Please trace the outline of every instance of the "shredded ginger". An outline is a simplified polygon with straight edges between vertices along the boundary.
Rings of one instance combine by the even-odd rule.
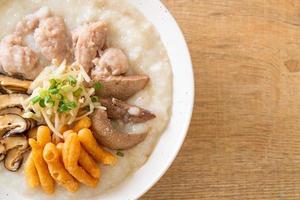
[[[71,65],[67,65],[65,61],[58,65],[53,64],[44,68],[44,69],[31,85],[28,92],[33,94],[23,103],[24,111],[25,109],[24,117],[34,119],[41,123],[46,123],[56,136],[62,138],[61,128],[65,125],[69,125],[78,120],[92,113],[95,108],[99,108],[106,109],[98,102],[98,98],[95,94],[95,88],[91,88],[85,87],[84,81],[88,83],[92,80],[79,64],[75,63]]]

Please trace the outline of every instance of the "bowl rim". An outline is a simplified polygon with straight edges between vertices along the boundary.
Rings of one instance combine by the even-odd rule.
[[[173,158],[169,160],[169,161],[162,170],[160,176],[157,176],[155,180],[145,188],[145,190],[140,192],[137,196],[137,199],[141,197],[148,192],[151,188],[155,186],[159,181],[166,173],[172,165],[176,159],[182,148],[188,133],[192,119],[195,100],[195,83],[193,66],[192,59],[188,45],[182,30],[175,18],[171,13],[167,7],[160,1],[162,0],[154,0],[159,4],[162,9],[164,9],[170,20],[177,28],[176,33],[177,31],[179,37],[184,43],[185,48],[183,49],[186,51],[187,57],[186,57],[188,64],[191,69],[191,81],[193,86],[191,89],[191,106],[189,111],[188,112],[189,118],[184,129],[185,134],[184,132],[182,139],[181,137],[181,142],[179,147],[175,152],[174,150]]]

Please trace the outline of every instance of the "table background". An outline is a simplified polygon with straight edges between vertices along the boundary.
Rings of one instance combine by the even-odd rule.
[[[214,200],[225,199],[300,199],[300,45],[300,0],[163,0],[182,28],[190,48],[194,66],[196,93],[193,118],[187,138],[181,151],[175,162],[165,175],[142,199],[149,200],[164,199],[210,199]]]

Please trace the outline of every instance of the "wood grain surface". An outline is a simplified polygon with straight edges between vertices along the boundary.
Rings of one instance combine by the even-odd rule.
[[[141,199],[145,200],[186,199],[192,200],[205,199],[213,200],[228,199],[238,200],[251,199],[300,199],[300,0],[162,0],[173,14],[182,28],[187,40],[192,56],[194,66],[196,90],[195,106],[192,123],[185,143],[177,159],[163,178],[146,194]]]

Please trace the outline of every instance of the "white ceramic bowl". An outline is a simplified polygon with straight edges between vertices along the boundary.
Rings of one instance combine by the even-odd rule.
[[[194,81],[192,63],[187,45],[183,35],[178,25],[172,16],[163,4],[158,0],[129,0],[129,2],[139,9],[146,17],[150,21],[153,23],[159,33],[168,53],[172,65],[173,75],[173,103],[171,120],[166,130],[162,135],[158,143],[146,164],[135,173],[129,177],[120,185],[114,188],[101,196],[94,197],[93,200],[105,199],[106,200],[122,200],[126,199],[130,200],[137,199],[150,189],[162,176],[170,166],[176,157],[184,141],[190,122],[192,114],[194,99]]]
[[[155,149],[146,164],[118,186],[112,189],[100,196],[95,196],[89,200],[98,200],[102,199],[109,200],[130,200],[137,199],[150,189],[161,177],[167,170],[175,158],[181,147],[187,133],[191,118],[194,100],[194,82],[192,65],[188,49],[182,33],[175,20],[164,6],[159,0],[128,0],[128,2],[132,4],[140,10],[145,15],[147,19],[153,23],[159,33],[168,53],[172,65],[173,75],[173,103],[171,120],[166,130],[162,135]],[[6,195],[10,191],[2,191],[0,194],[0,199],[8,199]],[[15,196],[12,193],[10,197]],[[12,199],[19,199],[17,197]]]

